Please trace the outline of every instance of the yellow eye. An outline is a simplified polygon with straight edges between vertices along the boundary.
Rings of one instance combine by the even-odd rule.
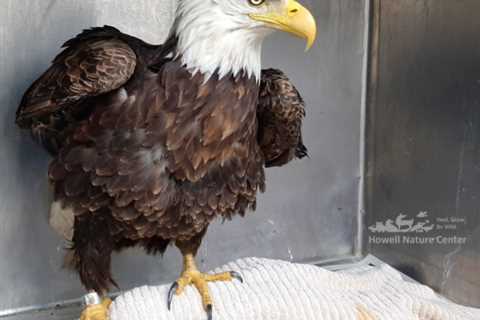
[[[249,0],[250,4],[254,6],[258,6],[262,5],[265,1],[266,0]]]

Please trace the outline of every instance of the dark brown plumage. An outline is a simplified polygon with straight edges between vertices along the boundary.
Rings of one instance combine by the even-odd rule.
[[[305,106],[302,98],[298,91],[293,85],[285,74],[278,70],[272,69],[262,70],[262,78],[257,112],[259,121],[259,143],[264,155],[265,163],[266,167],[279,166],[284,165],[296,157],[301,159],[308,155],[307,150],[303,143],[302,135],[301,131],[302,121],[305,116]]]
[[[242,73],[220,79],[216,75],[204,83],[202,74],[191,75],[177,59],[169,58],[176,41],[173,37],[162,46],[152,46],[108,26],[87,31],[65,43],[66,49],[54,61],[52,66],[26,92],[17,114],[17,123],[23,128],[29,128],[36,140],[46,147],[54,157],[49,169],[49,177],[54,186],[55,200],[74,210],[73,263],[87,289],[103,292],[115,284],[110,273],[110,254],[125,247],[139,245],[151,253],[163,253],[170,242],[175,241],[182,251],[196,252],[208,225],[217,217],[227,219],[255,208],[257,192],[265,189],[264,166],[278,166],[306,155],[301,136],[301,123],[304,116],[303,100],[285,75],[277,70],[264,70],[261,85]]]

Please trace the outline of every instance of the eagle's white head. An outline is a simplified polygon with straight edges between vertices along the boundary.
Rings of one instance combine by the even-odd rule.
[[[261,51],[264,38],[274,30],[282,30],[306,39],[308,49],[313,45],[316,35],[316,24],[312,14],[295,0],[179,0],[174,29],[178,42],[176,54],[181,57],[183,63],[193,73],[201,72],[207,79],[217,72],[220,79],[229,73],[235,75],[242,71],[246,72],[250,77],[260,78],[261,70]]]

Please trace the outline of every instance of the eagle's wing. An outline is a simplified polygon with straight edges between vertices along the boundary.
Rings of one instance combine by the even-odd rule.
[[[47,117],[58,111],[68,108],[86,98],[100,95],[119,88],[127,82],[134,73],[137,60],[136,54],[128,44],[121,40],[122,33],[115,28],[106,26],[85,31],[73,39],[64,44],[65,50],[55,58],[51,66],[28,90],[25,94],[17,112],[17,123],[22,127],[30,127],[35,120]]]
[[[302,121],[305,115],[305,107],[304,102],[298,91],[283,72],[273,69],[262,70],[262,76],[258,109],[259,129],[259,144],[263,152],[265,159],[266,167],[281,166],[287,163],[296,157],[301,158],[307,156],[307,149],[303,144],[301,131]]]

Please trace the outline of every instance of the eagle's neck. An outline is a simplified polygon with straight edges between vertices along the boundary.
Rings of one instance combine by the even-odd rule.
[[[192,18],[180,15],[175,22],[175,27],[174,31],[178,40],[176,50],[176,56],[181,58],[183,63],[192,74],[199,72],[203,74],[206,82],[212,75],[217,75],[219,79],[229,75],[235,76],[241,72],[245,73],[250,77],[255,77],[258,82],[261,75],[261,64],[262,44],[266,34],[265,32],[253,32],[250,30],[236,27],[234,24],[221,16],[217,17],[211,13],[203,15],[199,12],[196,16]]]

